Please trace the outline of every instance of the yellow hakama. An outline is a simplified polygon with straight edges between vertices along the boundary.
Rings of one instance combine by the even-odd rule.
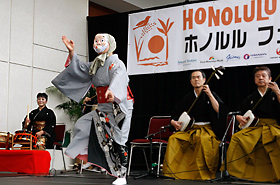
[[[169,138],[165,158],[163,165],[163,175],[176,178],[177,179],[200,180],[205,180],[214,179],[216,174],[217,169],[219,160],[219,142],[210,125],[211,124],[201,126],[194,125],[192,129],[185,132],[178,132],[174,134]]]
[[[227,151],[227,167],[229,174],[239,178],[244,179],[262,182],[277,182],[280,178],[280,127],[275,119],[261,119],[256,127],[248,127],[234,134],[231,139],[229,147]]]

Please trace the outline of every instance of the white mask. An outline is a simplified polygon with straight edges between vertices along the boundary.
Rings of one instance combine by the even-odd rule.
[[[105,45],[98,45],[92,48],[95,50],[95,52],[99,54],[103,52],[108,46],[108,42],[106,42]]]

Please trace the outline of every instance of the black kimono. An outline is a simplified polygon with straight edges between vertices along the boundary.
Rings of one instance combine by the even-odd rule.
[[[55,139],[55,132],[54,132],[56,124],[56,117],[53,111],[45,106],[40,112],[39,108],[32,110],[29,114],[30,123],[29,124],[27,128],[28,131],[32,131],[32,134],[35,135],[36,133],[36,132],[40,131],[35,128],[34,123],[37,121],[45,121],[45,126],[42,130],[46,133],[42,135],[45,136],[47,140],[46,143],[46,148],[48,149],[52,149],[53,147],[53,143]],[[22,123],[22,127],[24,130],[24,127],[25,121],[26,117]]]
[[[221,99],[213,92],[212,93],[219,104],[219,111],[217,114],[212,106],[210,100],[206,94],[203,91],[195,105],[189,113],[189,115],[195,119],[193,127],[186,131],[180,131],[169,137],[164,163],[163,164],[163,175],[173,177],[177,179],[200,180],[209,180],[215,178],[219,160],[219,146],[220,142],[217,136],[222,137],[226,123],[225,121],[227,111],[225,106]],[[186,95],[175,108],[172,118],[177,122],[182,112],[187,111],[196,98],[194,91]]]
[[[227,108],[223,102],[218,95],[214,92],[212,92],[213,95],[218,102],[219,104],[219,114],[215,112],[210,101],[209,97],[203,92],[194,106],[189,113],[190,116],[194,118],[195,122],[211,122],[210,124],[214,132],[219,139],[222,139],[224,133],[226,128],[226,122]],[[185,111],[187,112],[189,108],[192,104],[196,98],[194,92],[189,93],[183,97],[183,99],[178,102],[172,114],[171,119],[177,121],[182,113]],[[175,130],[174,126],[172,128]]]
[[[244,179],[262,182],[277,182],[280,178],[280,163],[279,156],[280,150],[280,128],[279,124],[280,112],[280,104],[275,93],[271,91],[265,95],[262,100],[253,112],[255,116],[259,118],[259,121],[255,127],[247,127],[236,133],[232,137],[227,153],[228,170],[229,174],[239,178]],[[261,96],[257,89],[256,91],[247,97],[241,104],[240,109],[243,115],[246,111],[251,110],[261,97]]]
[[[262,100],[253,112],[255,116],[256,116],[259,118],[267,118],[276,119],[279,124],[280,122],[280,104],[278,101],[276,94],[272,91],[270,90],[263,98]],[[242,115],[245,114],[246,111],[251,110],[261,97],[261,96],[258,90],[256,90],[243,101],[239,108],[240,112],[241,110]]]

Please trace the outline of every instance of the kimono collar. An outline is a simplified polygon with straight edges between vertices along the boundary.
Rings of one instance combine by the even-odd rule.
[[[198,96],[195,91],[194,89],[194,94],[196,98]]]
[[[38,107],[38,110],[41,111],[47,108],[46,105],[40,110],[40,107]]]
[[[259,89],[257,89],[261,97],[265,96],[264,95],[264,94],[261,93]]]

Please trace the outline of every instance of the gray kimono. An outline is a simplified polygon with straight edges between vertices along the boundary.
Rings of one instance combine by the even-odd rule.
[[[118,177],[122,177],[126,175],[127,153],[127,148],[124,146],[128,139],[128,138],[133,107],[133,100],[128,100],[127,89],[129,80],[125,66],[116,54],[112,55],[106,60],[104,65],[98,69],[95,75],[89,75],[89,68],[92,63],[86,63],[79,60],[77,55],[75,53],[69,66],[58,75],[52,82],[59,90],[71,99],[77,102],[80,102],[93,83],[94,87],[109,86],[115,97],[115,103],[99,103],[97,109],[81,117],[75,124],[73,139],[66,150],[66,154],[72,158],[88,155],[88,162],[103,168],[107,170],[111,175]]]

